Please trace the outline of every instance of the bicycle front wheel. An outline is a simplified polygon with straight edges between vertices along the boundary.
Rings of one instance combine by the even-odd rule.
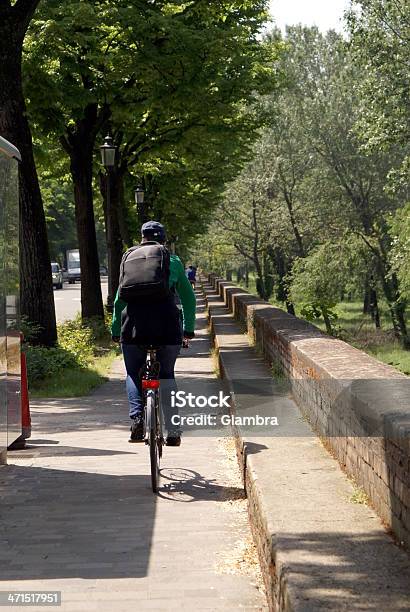
[[[160,461],[158,440],[159,436],[158,427],[157,428],[156,400],[155,393],[151,391],[148,393],[147,400],[147,426],[150,430],[149,435],[150,461],[152,489],[154,493],[158,493],[160,474]]]

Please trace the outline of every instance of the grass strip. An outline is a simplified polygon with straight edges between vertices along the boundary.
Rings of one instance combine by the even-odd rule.
[[[107,376],[114,360],[118,355],[118,350],[111,349],[101,356],[95,357],[87,367],[78,368],[64,368],[57,374],[35,382],[30,389],[30,397],[41,398],[64,398],[79,397],[87,395],[100,386],[108,380]]]

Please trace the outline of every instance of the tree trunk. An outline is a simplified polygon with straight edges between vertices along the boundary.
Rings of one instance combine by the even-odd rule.
[[[368,280],[366,280],[365,290],[363,302],[363,314],[370,314],[370,286]]]
[[[397,276],[394,274],[389,274],[382,254],[379,255],[377,262],[377,269],[382,285],[384,294],[388,303],[395,335],[398,340],[402,343],[404,348],[409,349],[410,347],[410,340],[407,328],[405,314],[405,303],[401,301]]]
[[[388,260],[388,253],[381,237],[379,237],[379,256],[377,260],[378,270],[386,298],[388,302],[396,338],[400,341],[405,349],[410,349],[410,339],[408,333],[406,321],[406,302],[401,297],[398,278],[396,274],[391,272]]]
[[[261,265],[258,256],[254,254],[254,262],[256,274],[256,286],[257,292],[260,298],[264,300],[266,300],[266,293],[263,278],[263,273]]]
[[[256,287],[258,295],[263,299],[266,300],[266,294],[263,277],[263,272],[261,263],[259,257],[259,238],[258,217],[257,212],[256,201],[253,196],[252,208],[253,228],[254,232],[253,247],[253,257],[252,259],[255,267],[256,275]]]
[[[272,297],[274,285],[274,281],[271,268],[271,264],[270,259],[266,252],[263,257],[263,279],[265,291],[266,299],[268,300]]]
[[[256,281],[256,289],[258,294],[261,299],[266,300],[265,289],[264,290],[263,279],[259,276],[257,276]]]
[[[299,257],[304,258],[305,256],[305,252],[302,238],[295,217],[293,204],[293,200],[291,196],[285,188],[283,193],[287,206],[289,214],[290,221],[297,246],[297,250]]]
[[[104,318],[104,312],[101,289],[98,254],[93,205],[92,180],[93,154],[93,143],[81,129],[76,136],[71,138],[70,165],[74,187],[75,209],[81,268],[81,295],[82,317],[85,320],[93,317]]]
[[[390,281],[392,288],[392,292],[395,299],[392,305],[395,316],[397,322],[397,326],[400,332],[400,339],[402,343],[404,348],[408,350],[410,349],[410,338],[408,334],[406,319],[406,302],[401,298],[399,286],[399,282],[396,274],[394,272],[391,276]]]
[[[286,305],[288,314],[290,314],[294,316],[296,315],[294,305],[292,302],[287,299],[286,301]]]
[[[22,158],[19,177],[20,235],[20,277],[21,313],[30,321],[40,326],[41,330],[35,342],[47,346],[53,346],[57,339],[54,301],[49,251],[45,218],[33,153],[31,132],[27,119],[25,102],[22,89],[21,58],[24,32],[19,31],[12,8],[2,12],[0,23],[0,132],[2,136],[13,143],[20,151]]]
[[[372,319],[375,324],[376,329],[381,329],[380,315],[378,303],[377,293],[376,289],[372,287],[370,290],[370,301],[369,306]]]
[[[333,335],[333,330],[331,322],[329,317],[325,309],[321,308],[323,318],[325,323],[327,335]]]
[[[285,280],[288,270],[286,263],[285,257],[281,249],[277,248],[273,250],[272,246],[269,250],[269,255],[276,268],[277,273],[279,277],[279,281],[277,284],[276,297],[280,302],[285,302],[288,313],[295,316],[295,311],[293,303],[291,301],[289,294],[289,290]]]
[[[119,216],[119,211],[121,204],[121,187],[123,179],[123,175],[120,169],[114,167],[104,176],[100,176],[100,188],[103,198],[107,249],[108,263],[108,285],[107,308],[109,312],[113,312],[113,306],[119,283],[119,274],[123,251],[123,244],[120,227]]]
[[[245,287],[248,288],[249,288],[249,265],[247,261],[245,264]]]
[[[126,249],[132,247],[132,240],[129,229],[126,219],[126,211],[124,193],[124,177],[123,175],[119,188],[119,196],[118,219],[119,224],[122,242]]]

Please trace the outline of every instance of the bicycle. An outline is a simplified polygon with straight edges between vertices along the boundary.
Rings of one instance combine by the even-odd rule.
[[[147,354],[146,361],[141,373],[141,380],[144,397],[144,440],[146,445],[149,445],[150,451],[150,460],[152,489],[154,493],[158,493],[160,477],[160,463],[165,442],[163,434],[162,417],[162,413],[160,399],[160,363],[158,362],[156,352],[160,347],[146,346]],[[189,340],[184,337],[182,347],[188,350],[189,346]]]
[[[153,493],[158,493],[160,475],[160,463],[162,456],[162,452],[165,441],[164,440],[162,424],[162,418],[160,402],[160,382],[159,378],[160,368],[156,353],[158,347],[148,346],[146,362],[142,374],[142,388],[144,395],[144,438],[145,444],[149,446],[150,452],[151,481]]]

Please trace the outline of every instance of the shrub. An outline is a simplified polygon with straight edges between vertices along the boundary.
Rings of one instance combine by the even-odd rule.
[[[29,321],[27,317],[23,315],[20,321],[20,331],[23,333],[24,341],[29,343],[33,341],[37,338],[41,331],[42,327],[38,324],[33,323]]]
[[[58,344],[60,348],[68,352],[73,356],[78,366],[85,367],[89,364],[94,354],[94,339],[92,330],[77,320],[71,320],[73,321],[68,321],[58,326]]]
[[[109,331],[110,317],[106,314],[105,321],[94,319],[83,322],[79,316],[74,319],[58,325],[58,343],[56,347],[50,348],[39,346],[33,346],[29,343],[35,338],[38,332],[36,327],[24,320],[24,330],[26,342],[25,347],[29,386],[33,386],[36,382],[55,375],[63,369],[80,369],[89,366],[96,352],[98,341],[109,339]]]
[[[25,349],[27,360],[27,369],[29,386],[38,381],[56,374],[63,368],[77,368],[78,364],[74,355],[67,351],[58,347],[52,348],[48,348],[40,346],[34,346],[26,345]]]
[[[83,321],[80,314],[79,314],[72,320],[59,325],[58,329],[68,326],[72,327],[73,326],[77,329],[86,329],[91,332],[92,340],[95,342],[111,338],[110,328],[111,326],[112,315],[105,310],[104,321],[97,317],[90,318]]]

